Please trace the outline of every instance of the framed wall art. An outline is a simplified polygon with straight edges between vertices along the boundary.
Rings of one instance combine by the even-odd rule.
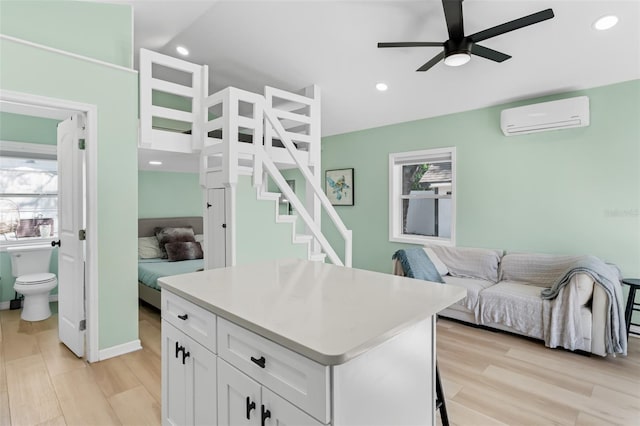
[[[325,192],[332,205],[353,206],[354,204],[354,168],[347,168],[345,169],[327,170],[325,173]]]

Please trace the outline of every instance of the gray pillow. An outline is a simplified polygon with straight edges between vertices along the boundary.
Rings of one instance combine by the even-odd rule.
[[[203,252],[200,243],[196,242],[175,242],[164,244],[168,255],[168,261],[177,261],[199,259],[203,259]]]
[[[161,249],[163,259],[167,259],[168,257],[165,245],[169,243],[180,242],[196,242],[193,229],[191,226],[186,227],[155,227],[155,234],[158,240],[160,249]]]

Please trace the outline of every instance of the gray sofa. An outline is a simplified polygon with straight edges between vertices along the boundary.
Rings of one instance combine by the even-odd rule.
[[[424,247],[425,252],[446,283],[463,287],[468,291],[465,298],[442,311],[439,315],[473,324],[490,327],[542,340],[550,347],[560,346],[572,350],[580,350],[603,356],[607,355],[606,335],[607,319],[610,307],[607,294],[588,274],[578,273],[572,276],[567,286],[567,296],[558,301],[545,301],[540,296],[542,290],[551,286],[566,271],[566,265],[577,257],[524,253],[503,254],[503,250],[434,246]],[[553,303],[573,304],[569,309],[562,308],[573,315],[574,335],[550,338],[549,318]],[[394,259],[394,274],[405,275],[401,263]]]

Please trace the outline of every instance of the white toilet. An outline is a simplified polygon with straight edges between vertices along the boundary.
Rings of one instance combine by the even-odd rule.
[[[49,272],[50,261],[53,248],[50,244],[31,245],[8,247],[7,250],[11,257],[12,274],[16,279],[13,289],[24,296],[24,303],[21,318],[26,321],[39,321],[47,319],[51,316],[49,301],[49,293],[57,286],[57,280],[55,274]]]

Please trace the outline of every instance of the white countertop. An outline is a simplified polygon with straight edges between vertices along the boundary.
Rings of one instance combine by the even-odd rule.
[[[324,365],[341,364],[394,336],[410,326],[433,315],[464,297],[467,291],[462,288],[392,275],[296,259],[285,259],[254,264],[216,269],[162,278],[158,281],[163,290],[172,292],[228,320]]]

